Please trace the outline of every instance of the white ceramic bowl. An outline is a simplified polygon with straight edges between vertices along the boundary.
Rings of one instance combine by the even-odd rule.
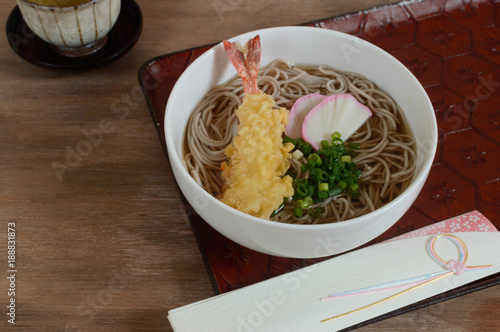
[[[299,258],[321,257],[341,253],[361,245],[373,239],[395,224],[414,202],[427,177],[435,154],[437,143],[437,126],[432,105],[423,88],[409,70],[393,57],[378,47],[350,35],[320,28],[306,27],[278,27],[249,32],[229,40],[243,44],[259,33],[262,45],[262,67],[279,57],[296,64],[311,65],[327,64],[337,69],[361,73],[391,95],[402,108],[416,138],[417,146],[417,170],[412,184],[404,193],[385,206],[369,214],[343,222],[315,225],[301,225],[285,224],[261,219],[247,215],[225,205],[202,189],[190,176],[182,164],[186,125],[191,112],[210,89],[223,82],[236,76],[236,72],[228,60],[222,44],[217,45],[202,55],[187,68],[175,85],[169,98],[165,115],[165,133],[170,165],[181,190],[198,214],[216,230],[230,239],[248,248],[272,255]]]

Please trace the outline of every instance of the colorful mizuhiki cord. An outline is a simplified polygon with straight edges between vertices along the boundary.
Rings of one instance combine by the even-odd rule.
[[[322,320],[322,323],[363,310],[402,295],[420,287],[453,274],[460,275],[465,271],[473,271],[490,269],[493,265],[465,266],[468,256],[468,251],[466,246],[460,238],[450,234],[441,234],[436,236],[428,243],[427,250],[434,260],[441,265],[447,268],[447,270],[407,279],[395,281],[374,286],[356,290],[333,294],[320,299],[325,300],[353,295],[400,288],[403,287],[413,286],[409,288],[393,295],[378,301],[351,311]],[[453,242],[459,250],[459,256],[458,261],[453,259],[447,262],[440,258],[437,254],[434,248],[435,243],[439,238],[444,238]]]

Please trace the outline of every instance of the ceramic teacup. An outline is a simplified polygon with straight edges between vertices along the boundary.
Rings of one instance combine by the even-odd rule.
[[[94,53],[103,47],[106,42],[108,33],[114,25],[118,17],[121,6],[121,0],[16,0],[24,20],[30,29],[40,38],[51,45],[55,51],[65,56],[74,57],[86,56]]]

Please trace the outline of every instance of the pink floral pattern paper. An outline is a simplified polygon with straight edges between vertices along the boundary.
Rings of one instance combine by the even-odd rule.
[[[469,232],[498,232],[495,226],[483,215],[477,210],[436,223],[396,237],[389,240],[386,242],[409,238],[422,236],[435,235],[446,233]]]

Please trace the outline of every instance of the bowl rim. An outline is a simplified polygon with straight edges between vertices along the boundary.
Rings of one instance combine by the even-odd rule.
[[[233,213],[238,217],[247,219],[267,226],[292,230],[303,230],[307,229],[322,230],[349,227],[353,224],[361,223],[367,218],[385,214],[386,210],[390,210],[393,206],[398,204],[406,196],[417,189],[420,183],[423,185],[427,177],[433,162],[437,150],[438,136],[437,122],[435,116],[431,117],[432,121],[429,125],[433,126],[431,141],[433,145],[429,148],[428,157],[421,165],[421,169],[412,180],[411,184],[401,194],[391,201],[383,206],[373,211],[361,216],[345,220],[341,222],[336,222],[320,224],[292,224],[263,219],[250,215],[228,206],[202,188],[189,174],[180,160],[177,156],[177,152],[172,139],[168,139],[170,136],[167,124],[169,118],[172,111],[169,111],[169,106],[171,106],[170,97],[175,94],[186,78],[188,73],[196,69],[196,66],[212,55],[218,47],[222,47],[222,42],[219,42],[201,55],[189,65],[177,80],[171,92],[165,109],[164,130],[168,156],[171,164],[173,163],[177,168],[181,170],[181,174],[188,182],[189,186],[193,186],[203,193],[203,196],[228,213]],[[412,72],[397,59],[386,51],[370,42],[355,36],[339,31],[315,27],[301,26],[281,26],[254,30],[237,35],[226,40],[233,41],[249,36],[266,33],[270,31],[285,30],[289,31],[294,29],[303,31],[307,30],[330,35],[336,35],[356,41],[392,59],[395,65],[400,67],[407,75],[409,79],[413,80],[420,91],[424,95],[428,109],[433,110],[432,104],[424,88]]]
[[[73,11],[82,8],[88,7],[95,4],[95,3],[103,1],[104,0],[83,0],[84,2],[78,4],[72,5],[57,6],[51,5],[47,5],[39,4],[32,1],[34,0],[16,0],[16,2],[21,2],[26,4],[34,8],[41,9],[39,10],[54,11]]]

